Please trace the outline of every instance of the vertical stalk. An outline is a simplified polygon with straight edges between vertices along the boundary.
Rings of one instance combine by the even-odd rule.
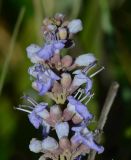
[[[104,104],[100,117],[98,123],[97,128],[98,130],[102,131],[104,127],[108,117],[109,112],[116,96],[119,86],[120,85],[116,82],[113,82],[111,86],[107,95],[107,97]],[[93,151],[93,150],[89,153],[88,160],[94,160],[96,155],[96,151]],[[97,134],[95,138],[98,143],[100,143],[101,137],[101,131],[100,134]]]

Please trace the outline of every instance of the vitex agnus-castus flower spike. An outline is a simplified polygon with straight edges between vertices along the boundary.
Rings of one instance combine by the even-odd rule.
[[[64,14],[57,14],[52,18],[46,18],[44,19],[41,31],[43,36],[45,40],[45,44],[41,46],[34,44],[29,45],[26,50],[28,58],[30,59],[34,66],[29,67],[28,72],[32,79],[32,87],[37,91],[40,96],[44,96],[46,95],[53,100],[54,104],[50,106],[45,102],[37,102],[29,96],[25,95],[23,97],[28,103],[28,105],[19,105],[16,109],[27,113],[29,120],[33,126],[37,129],[41,126],[43,129],[42,133],[43,135],[43,139],[39,140],[36,138],[32,138],[29,145],[30,150],[35,153],[41,153],[39,160],[53,159],[54,160],[80,160],[87,155],[92,148],[94,150],[101,154],[104,150],[104,149],[101,145],[97,144],[94,139],[95,132],[89,130],[88,126],[91,122],[93,118],[92,113],[88,109],[87,105],[89,101],[93,98],[94,94],[92,91],[93,80],[94,76],[104,69],[104,67],[102,67],[94,73],[90,75],[90,69],[97,67],[97,61],[95,57],[92,53],[86,53],[79,56],[75,58],[69,55],[62,56],[60,51],[64,48],[69,48],[74,47],[73,35],[77,33],[83,29],[82,23],[80,19],[75,19],[70,21],[66,20]],[[56,132],[57,137],[52,137],[51,131]]]

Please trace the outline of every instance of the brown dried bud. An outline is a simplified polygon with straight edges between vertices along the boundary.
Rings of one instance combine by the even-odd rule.
[[[71,56],[69,55],[67,55],[63,57],[61,61],[63,66],[64,67],[68,67],[72,65],[73,60]]]

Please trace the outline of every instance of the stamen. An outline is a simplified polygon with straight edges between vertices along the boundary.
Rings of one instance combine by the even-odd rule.
[[[90,66],[88,66],[83,69],[82,68],[82,73],[86,73],[90,68],[96,65],[97,61],[94,62],[90,64],[88,65]]]
[[[26,105],[19,105],[19,108],[28,108],[33,110],[34,108],[30,106]]]
[[[85,95],[80,101],[81,102],[85,100],[88,96],[89,95]]]
[[[94,77],[95,75],[99,73],[103,70],[105,69],[103,65],[100,69],[91,75],[90,74],[90,78]]]
[[[88,102],[93,98],[94,94],[95,93],[91,94],[89,98],[86,102],[85,104],[86,106]]]
[[[78,99],[79,100],[84,92],[84,90],[82,88],[79,96]]]
[[[31,111],[21,108],[17,107],[15,107],[13,108],[27,113],[31,113]]]
[[[81,88],[79,88],[74,97],[75,99],[81,91]]]
[[[27,99],[26,100],[31,103],[34,107],[39,104],[32,98],[27,95],[25,95],[21,98]]]

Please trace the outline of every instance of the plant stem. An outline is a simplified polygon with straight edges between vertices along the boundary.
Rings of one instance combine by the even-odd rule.
[[[24,16],[25,11],[25,7],[23,7],[20,12],[15,26],[12,37],[11,38],[10,46],[9,47],[9,51],[7,55],[7,59],[6,57],[3,67],[2,73],[0,79],[0,94],[1,94],[3,87],[5,78],[8,70],[9,66],[13,53],[13,52],[15,45],[16,40],[19,30],[20,26]]]
[[[120,85],[116,82],[113,82],[111,85],[111,86],[108,92],[107,97],[104,104],[103,109],[102,109],[100,117],[98,121],[97,130],[103,131],[103,129],[107,120],[108,115],[112,105],[116,96],[119,86]],[[91,150],[88,157],[88,160],[94,160],[96,155],[96,151]],[[95,140],[99,143],[100,143],[101,137],[101,133],[103,132],[100,132],[100,133],[96,135]]]

